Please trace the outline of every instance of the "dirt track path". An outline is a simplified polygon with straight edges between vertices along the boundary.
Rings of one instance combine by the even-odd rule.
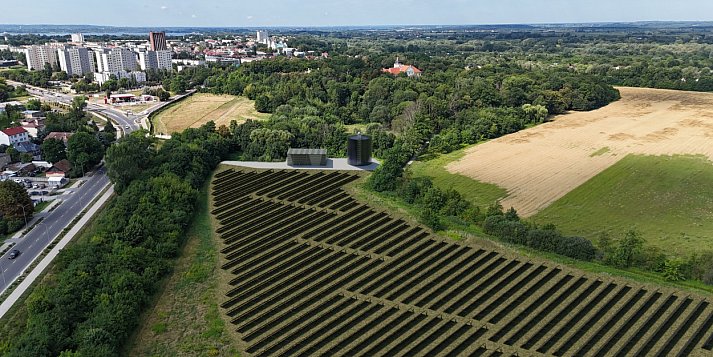
[[[655,155],[686,154],[703,154],[713,161],[713,93],[704,93],[621,87],[622,99],[603,108],[589,112],[579,112],[558,116],[551,122],[488,142],[469,149],[465,157],[446,166],[449,172],[462,174],[484,182],[495,184],[508,190],[509,195],[501,202],[505,208],[515,207],[522,216],[530,216],[536,213],[630,153]]]

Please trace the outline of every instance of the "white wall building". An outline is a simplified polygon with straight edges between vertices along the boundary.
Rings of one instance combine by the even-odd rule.
[[[145,52],[139,52],[139,63],[142,70],[172,69],[172,51],[147,51]]]
[[[120,79],[125,78],[129,79],[133,77],[138,83],[146,82],[146,73],[139,71],[126,71],[123,70],[115,72],[102,72],[94,73],[94,80],[100,85],[109,80],[113,74],[117,80]]]
[[[25,53],[27,61],[28,70],[40,70],[44,69],[44,65],[48,63],[53,66],[58,66],[58,58],[56,49],[52,47],[45,45],[34,45],[26,48]]]
[[[92,54],[93,53],[86,48],[80,47],[74,48],[61,48],[57,50],[60,68],[70,76],[76,75],[81,76],[85,74],[94,72],[95,68]]]
[[[257,31],[256,36],[256,42],[263,44],[267,44],[269,40],[269,35],[267,31],[263,30],[259,31]]]
[[[0,144],[10,146],[20,142],[26,142],[30,141],[28,133],[24,128],[20,127],[12,127],[0,131]]]
[[[82,43],[84,42],[84,38],[83,34],[79,33],[74,33],[76,34],[71,34],[71,42],[78,43]]]
[[[101,73],[106,72],[114,73],[120,71],[136,71],[139,67],[136,53],[128,49],[117,47],[112,49],[104,49],[95,52],[96,54],[97,66],[96,71]]]

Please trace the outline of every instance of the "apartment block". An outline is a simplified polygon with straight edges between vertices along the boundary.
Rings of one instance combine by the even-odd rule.
[[[34,45],[26,48],[25,53],[27,61],[28,70],[41,70],[45,68],[45,64],[49,64],[53,66],[58,66],[58,61],[57,50],[51,46],[43,45]]]
[[[94,72],[95,67],[92,52],[86,48],[80,47],[76,47],[74,48],[61,48],[57,50],[60,68],[70,76],[76,75],[81,76],[85,74]]]
[[[147,51],[145,52],[139,52],[139,63],[142,70],[149,70],[172,69],[172,51]]]

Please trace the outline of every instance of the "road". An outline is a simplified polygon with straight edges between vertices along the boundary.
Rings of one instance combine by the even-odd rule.
[[[70,194],[63,195],[61,205],[51,212],[37,225],[6,253],[0,257],[0,293],[24,271],[30,264],[68,224],[98,196],[102,190],[109,184],[109,180],[105,172],[105,168],[101,168],[80,187]],[[13,261],[8,258],[9,252],[16,249],[22,253]]]
[[[126,134],[141,128],[140,123],[142,115],[129,115],[128,117],[124,111],[107,106],[88,103],[86,110],[96,112],[109,118],[119,125],[121,130]],[[13,86],[24,86],[29,94],[49,102],[59,102],[67,104],[71,104],[75,95],[60,93],[18,82],[8,80],[7,83]],[[147,114],[151,112],[147,111]]]
[[[132,114],[127,115],[125,110],[115,108],[110,105],[88,104],[86,110],[97,113],[109,118],[116,123],[126,135],[136,130],[141,129],[141,120],[145,117],[167,105],[186,96],[193,94],[194,90],[188,90],[185,94],[174,96],[168,101],[160,103],[144,111],[140,115]],[[74,95],[61,93],[41,88],[18,82],[7,80],[8,84],[14,86],[24,86],[30,95],[41,98],[45,101],[54,102],[59,102],[71,105]]]

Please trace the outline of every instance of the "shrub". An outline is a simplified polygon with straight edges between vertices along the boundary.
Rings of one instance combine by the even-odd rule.
[[[11,221],[7,221],[7,232],[15,232],[23,228],[25,224],[25,220],[9,220]]]

